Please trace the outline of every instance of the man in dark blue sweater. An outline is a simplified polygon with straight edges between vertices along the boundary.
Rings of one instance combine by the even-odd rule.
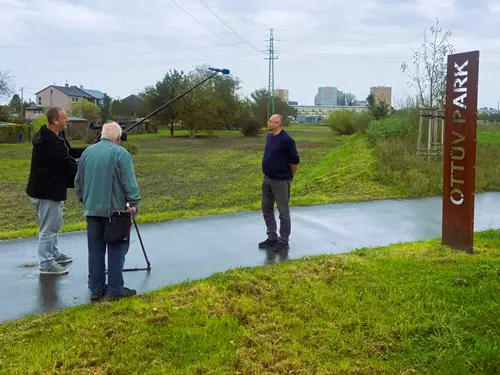
[[[264,176],[262,184],[262,211],[267,229],[267,239],[259,244],[259,248],[274,248],[275,251],[281,251],[289,248],[289,238],[291,230],[291,222],[289,206],[290,192],[290,186],[300,161],[295,142],[293,138],[283,129],[283,118],[280,114],[275,114],[270,117],[267,125],[269,132],[267,136],[264,154],[262,162],[262,168]],[[280,237],[277,236],[277,226],[274,214],[274,207],[275,201],[278,207],[280,223]]]

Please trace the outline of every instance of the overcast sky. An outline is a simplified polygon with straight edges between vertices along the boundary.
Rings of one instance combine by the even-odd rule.
[[[103,91],[115,98],[137,93],[146,86],[156,83],[170,69],[189,71],[196,65],[205,64],[228,69],[242,81],[243,94],[247,95],[255,89],[268,87],[268,60],[265,60],[270,28],[274,28],[276,54],[275,67],[275,88],[290,89],[290,100],[312,105],[318,86],[336,86],[340,90],[354,93],[359,100],[365,100],[371,85],[393,86],[393,104],[397,105],[409,93],[414,94],[400,68],[402,60],[412,62],[412,47],[417,48],[421,45],[423,28],[432,26],[437,16],[444,31],[452,30],[451,41],[458,52],[480,50],[479,106],[497,107],[500,97],[500,27],[500,0],[278,0],[104,0],[0,0],[0,69],[11,71],[17,91],[24,85],[27,97],[51,84],[63,85],[66,81],[70,84]]]

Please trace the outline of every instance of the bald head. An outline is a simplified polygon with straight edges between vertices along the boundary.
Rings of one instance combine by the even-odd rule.
[[[114,122],[109,122],[111,123],[104,124],[102,128],[102,131],[101,138],[110,140],[116,143],[119,143],[121,135],[122,135],[122,129],[120,125],[118,123]]]
[[[267,124],[268,130],[275,134],[279,133],[281,131],[283,123],[283,117],[279,114],[273,114],[269,119]]]

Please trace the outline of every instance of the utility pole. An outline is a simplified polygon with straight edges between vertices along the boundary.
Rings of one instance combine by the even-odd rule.
[[[278,58],[277,56],[274,56],[274,42],[273,29],[270,29],[270,37],[268,49],[269,57],[265,58],[269,60],[269,64],[268,93],[268,119],[274,112],[274,60]]]
[[[21,93],[21,111],[20,116],[24,117],[24,106],[23,91],[25,87],[21,87],[20,89]]]

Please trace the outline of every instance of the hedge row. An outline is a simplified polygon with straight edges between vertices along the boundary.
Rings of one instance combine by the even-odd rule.
[[[10,124],[8,125],[0,125],[0,143],[17,143],[24,142],[29,139],[30,135],[32,135],[32,130],[29,125]]]

